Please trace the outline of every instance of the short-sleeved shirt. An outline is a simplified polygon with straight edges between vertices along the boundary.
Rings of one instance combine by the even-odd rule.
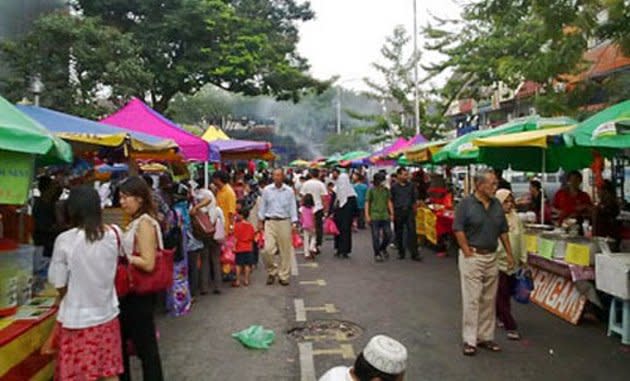
[[[353,379],[350,374],[350,368],[345,366],[341,366],[330,369],[318,380],[320,381],[352,381]]]
[[[216,197],[217,205],[222,211],[225,218],[225,223],[226,231],[228,231],[232,221],[229,221],[229,216],[233,217],[236,213],[236,205],[237,201],[235,192],[229,184],[226,184],[217,192]]]
[[[56,288],[67,287],[67,292],[61,302],[57,320],[64,328],[77,329],[91,327],[106,323],[115,318],[119,313],[117,296],[114,288],[114,284],[119,248],[120,230],[117,238],[113,228],[107,228],[101,240],[91,242],[87,240],[84,230],[75,228],[60,234],[55,242],[52,258],[48,273],[48,280]]]
[[[237,253],[248,253],[253,251],[253,244],[255,235],[255,231],[254,226],[250,223],[246,221],[237,221],[234,226],[234,234],[236,241],[234,252]]]
[[[561,211],[559,219],[561,221],[570,216],[576,212],[578,206],[588,206],[592,204],[590,197],[588,194],[582,191],[578,191],[575,195],[571,194],[568,189],[560,189],[556,194],[553,201],[553,206]]]
[[[361,210],[365,208],[366,195],[368,190],[368,186],[364,183],[361,182],[359,183],[354,184],[354,188],[355,192],[357,195],[357,201],[358,209],[362,209]]]
[[[498,246],[498,240],[502,234],[508,232],[509,228],[502,205],[499,200],[494,197],[490,199],[490,203],[487,210],[481,201],[474,195],[470,195],[462,200],[457,206],[453,226],[454,231],[460,231],[464,233],[470,246],[479,249],[487,250],[493,252],[497,250]]]
[[[389,220],[388,202],[390,198],[390,192],[387,188],[382,186],[372,188],[367,191],[366,200],[369,205],[369,209],[370,219],[375,221],[382,220]]]
[[[323,182],[317,179],[309,179],[301,185],[299,191],[300,195],[311,194],[313,198],[314,202],[314,211],[316,212],[324,209],[323,201],[322,199],[328,192],[326,187]]]
[[[391,187],[391,198],[393,203],[394,209],[411,209],[418,200],[416,187],[410,181],[403,185],[399,182],[395,182]]]

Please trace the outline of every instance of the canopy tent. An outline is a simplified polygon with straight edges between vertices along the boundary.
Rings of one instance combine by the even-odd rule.
[[[370,154],[369,152],[358,150],[360,151],[352,151],[347,153],[343,155],[339,158],[338,164],[343,167],[363,165],[363,159],[367,158]]]
[[[568,171],[588,167],[594,160],[590,149],[579,147],[568,147],[564,142],[563,135],[575,127],[560,127],[547,129],[530,131],[486,138],[480,138],[473,140],[473,144],[479,148],[479,162],[495,168],[506,169],[508,166],[517,171],[534,172],[556,172],[561,168]]]
[[[275,156],[271,151],[271,144],[267,142],[262,141],[242,140],[229,138],[224,132],[210,125],[203,135],[202,139],[216,146],[219,150],[223,160],[246,160],[251,159],[274,160]]]
[[[0,96],[0,150],[20,152],[39,155],[43,155],[44,162],[72,162],[73,158],[71,146],[50,132],[38,122],[21,111],[5,99]]]
[[[140,151],[162,151],[170,149],[176,149],[177,145],[171,140],[158,137],[147,134],[127,130],[71,115],[41,107],[29,105],[18,105],[17,108],[37,121],[50,131],[62,138],[70,141],[85,144],[112,147],[118,147],[122,145],[129,139],[131,150]]]
[[[428,141],[422,134],[418,134],[407,141],[402,148],[392,151],[387,154],[387,157],[390,158],[394,159],[399,157],[405,151],[412,147],[427,143]]]
[[[565,135],[567,145],[574,145],[584,147],[589,147],[601,151],[605,154],[610,154],[616,151],[630,148],[630,99],[605,109],[580,123],[577,127]]]
[[[576,127],[572,126],[538,130],[485,138],[476,139],[472,142],[479,147],[479,157],[480,161],[493,167],[505,169],[509,165],[512,169],[524,171],[539,171],[544,174],[551,172],[556,172],[561,168],[568,170],[579,169],[589,166],[594,159],[590,150],[576,147],[567,147],[564,143],[563,135]],[[543,191],[543,198],[540,215],[544,217],[545,205]]]
[[[392,161],[384,161],[383,159],[392,153],[399,151],[407,147],[410,143],[404,138],[399,136],[392,144],[381,149],[374,153],[370,156],[364,160],[365,164],[371,164],[386,165],[392,163]]]
[[[298,159],[289,163],[289,166],[294,167],[307,167],[311,165],[311,162],[305,160],[299,159]]]
[[[477,163],[479,155],[478,148],[471,143],[475,139],[502,135],[547,128],[570,126],[578,123],[574,120],[567,117],[560,117],[548,118],[537,116],[528,116],[530,117],[519,118],[495,128],[483,130],[475,131],[459,137],[447,144],[438,152],[432,158],[433,162],[437,164],[464,165]]]
[[[145,104],[137,98],[133,98],[132,100],[119,110],[100,121],[103,123],[119,127],[129,131],[140,132],[173,140],[179,147],[181,153],[185,159],[203,161],[220,161],[220,154],[218,148],[214,144],[210,144],[202,139],[186,131]]]
[[[433,155],[441,150],[449,141],[443,140],[438,140],[415,145],[407,148],[402,151],[402,154],[405,160],[401,162],[408,165],[413,164],[418,164],[425,163],[431,161]]]
[[[202,136],[202,139],[209,142],[211,141],[222,140],[229,140],[230,138],[229,136],[225,134],[222,130],[213,126],[209,126]]]

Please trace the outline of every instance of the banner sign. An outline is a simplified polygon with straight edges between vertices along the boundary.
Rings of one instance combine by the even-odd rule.
[[[577,325],[583,311],[587,298],[578,291],[571,279],[566,278],[536,267],[532,266],[532,273],[534,281],[534,289],[530,296],[530,300],[541,307],[571,323]]]
[[[34,167],[34,155],[30,154],[10,151],[0,150],[0,204],[21,205],[26,202],[30,187],[33,179]]]

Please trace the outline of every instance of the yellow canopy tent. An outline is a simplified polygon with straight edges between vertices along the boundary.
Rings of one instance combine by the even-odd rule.
[[[221,130],[216,127],[212,126],[209,126],[202,136],[202,139],[209,142],[211,141],[220,140],[228,140],[231,138],[227,135]]]

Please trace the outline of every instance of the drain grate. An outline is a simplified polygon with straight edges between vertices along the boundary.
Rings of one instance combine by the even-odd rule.
[[[361,327],[354,323],[346,321],[330,319],[332,320],[315,320],[307,322],[302,325],[293,328],[288,331],[288,336],[298,341],[328,340],[329,339],[339,341],[348,341],[353,340],[361,336],[364,331]]]

